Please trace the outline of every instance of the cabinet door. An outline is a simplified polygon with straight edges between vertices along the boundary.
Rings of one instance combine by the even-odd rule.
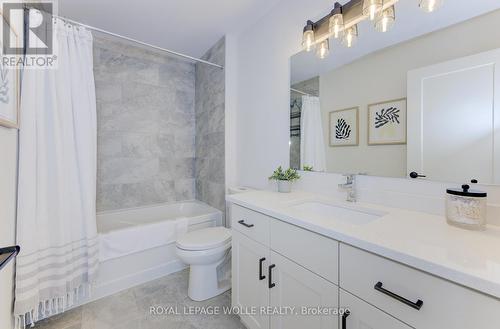
[[[356,297],[340,289],[340,307],[349,309],[349,316],[343,315],[340,320],[341,325],[341,329],[410,329],[412,328],[396,319],[376,308]]]
[[[271,310],[283,312],[279,315],[271,315],[271,329],[338,329],[338,317],[336,314],[336,309],[338,305],[338,287],[330,282],[309,271],[275,252],[271,251],[271,266],[275,265],[267,275],[271,274],[271,283],[275,285],[270,289]],[[313,314],[318,308],[329,311],[332,314],[326,315]],[[308,313],[303,313],[303,307],[307,309]],[[288,307],[294,309],[282,309]]]
[[[261,307],[267,307],[269,304],[269,293],[267,277],[267,269],[269,264],[269,248],[254,241],[239,232],[232,230],[232,303],[233,307],[238,307],[242,309],[241,320],[248,329],[269,329],[269,315],[261,313]],[[260,267],[262,267],[262,276],[259,274]]]

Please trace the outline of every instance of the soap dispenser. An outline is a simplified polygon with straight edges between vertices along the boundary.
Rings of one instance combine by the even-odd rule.
[[[447,222],[452,225],[467,229],[476,230],[483,230],[486,226],[487,200],[487,193],[485,192],[470,189],[469,185],[465,184],[460,188],[453,188],[447,189],[446,204],[446,214]]]

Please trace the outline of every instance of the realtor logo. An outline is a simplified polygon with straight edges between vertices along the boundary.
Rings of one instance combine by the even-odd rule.
[[[2,7],[4,13],[2,42],[3,44],[3,55],[16,55],[22,53],[26,55],[53,55],[54,50],[53,43],[53,29],[52,24],[53,6],[53,2],[3,2]],[[23,26],[22,22],[26,22],[24,26],[25,31],[13,32],[11,25]]]

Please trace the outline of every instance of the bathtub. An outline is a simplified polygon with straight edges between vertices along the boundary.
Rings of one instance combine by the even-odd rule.
[[[204,203],[197,201],[186,201],[175,203],[158,205],[97,213],[97,225],[100,243],[99,251],[100,263],[99,273],[93,288],[92,297],[83,303],[104,297],[129,288],[181,270],[186,267],[177,257],[175,251],[175,243],[177,236],[183,233],[209,227],[222,225],[222,212]]]

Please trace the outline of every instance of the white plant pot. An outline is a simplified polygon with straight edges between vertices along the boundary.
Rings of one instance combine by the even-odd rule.
[[[291,187],[292,183],[291,181],[279,180],[278,183],[278,192],[285,193],[290,193],[291,191]]]

